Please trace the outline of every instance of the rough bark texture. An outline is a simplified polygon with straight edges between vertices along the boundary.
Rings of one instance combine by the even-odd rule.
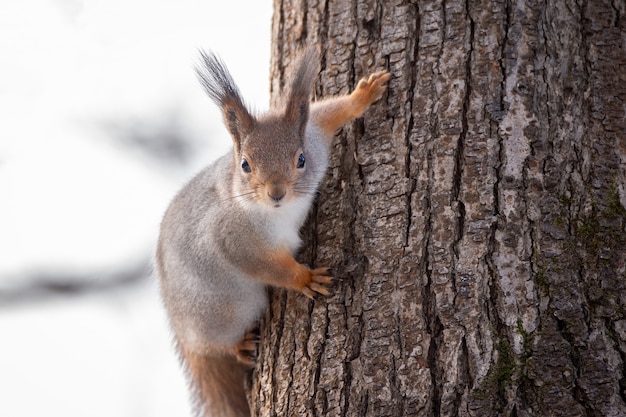
[[[360,119],[343,128],[335,142],[330,168],[305,234],[304,263],[335,266],[339,282],[334,296],[312,302],[300,295],[274,290],[270,309],[262,325],[262,346],[251,389],[252,411],[264,416],[626,416],[626,232],[626,8],[623,1],[475,1],[275,0],[273,24],[272,97],[280,96],[285,71],[293,62],[296,48],[306,42],[323,45],[322,69],[315,93],[320,97],[349,92],[363,75],[386,67],[393,75],[389,92]]]

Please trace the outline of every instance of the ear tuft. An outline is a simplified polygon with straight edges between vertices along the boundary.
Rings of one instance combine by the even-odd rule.
[[[297,61],[296,66],[291,79],[289,92],[287,98],[285,113],[285,117],[288,123],[294,125],[301,136],[303,135],[308,119],[310,96],[314,81],[319,73],[319,55],[317,51],[310,46],[302,52]]]
[[[250,114],[232,77],[226,66],[222,60],[212,52],[207,52],[200,50],[201,60],[200,64],[196,66],[196,73],[200,82],[209,96],[222,111],[225,124],[232,138],[237,152],[239,152],[243,138],[246,135],[253,129],[256,122],[255,118]]]

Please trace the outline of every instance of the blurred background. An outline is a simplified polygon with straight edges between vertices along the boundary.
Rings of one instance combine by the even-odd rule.
[[[191,416],[185,382],[173,349],[151,265],[160,219],[175,191],[198,170],[225,152],[231,146],[219,113],[200,87],[193,71],[199,48],[216,51],[226,61],[245,98],[258,110],[266,110],[269,99],[269,72],[271,1],[129,0],[0,0],[0,416]]]

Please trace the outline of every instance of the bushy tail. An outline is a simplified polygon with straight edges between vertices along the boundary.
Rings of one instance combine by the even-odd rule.
[[[204,354],[190,353],[182,351],[182,355],[185,361],[195,396],[198,416],[209,417],[250,417],[250,412],[244,388],[244,381],[247,371],[246,367],[229,355],[220,355],[212,356]]]

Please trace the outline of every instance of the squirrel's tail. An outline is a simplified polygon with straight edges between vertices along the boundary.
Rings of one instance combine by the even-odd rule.
[[[186,352],[181,348],[181,353],[187,367],[191,381],[192,389],[195,394],[195,399],[199,416],[216,417],[250,417],[250,411],[244,388],[244,382],[247,372],[247,368],[233,357],[225,354],[218,354],[212,355]]]

